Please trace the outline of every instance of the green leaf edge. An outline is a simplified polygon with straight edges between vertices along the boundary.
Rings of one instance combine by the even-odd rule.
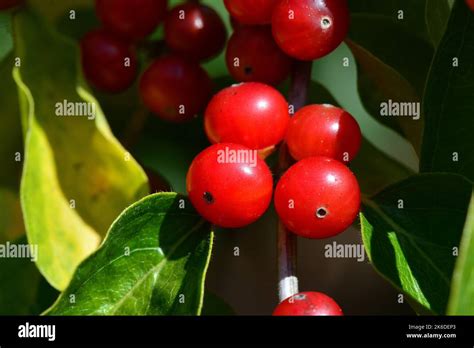
[[[34,123],[36,104],[29,87],[23,80],[21,73],[21,67],[12,67],[12,76],[18,91],[18,99],[20,110],[20,114],[25,151],[23,163],[28,163],[26,159],[26,152],[30,138],[31,125]],[[97,129],[111,145],[122,150],[124,154],[128,151],[113,134],[101,105],[98,100],[88,88],[83,76],[80,72],[82,68],[78,67],[77,72],[75,89],[78,96],[85,101],[96,105],[98,110],[97,116],[94,121]],[[59,41],[72,47],[76,50],[76,66],[80,65],[79,53],[79,49],[76,42],[46,24],[45,30]],[[130,159],[133,163],[141,175],[144,187],[148,187],[148,177],[142,167],[131,154]],[[42,276],[57,290],[62,291],[66,289],[67,285],[63,287],[53,283],[48,275],[43,271],[42,267],[37,267]],[[23,193],[24,176],[26,171],[23,169],[21,174],[20,191],[20,203],[23,211],[23,203],[25,199]],[[14,18],[12,17],[12,35],[14,42],[17,35],[14,25]],[[26,226],[30,226],[26,217],[23,213],[23,217],[27,238],[28,232]],[[93,250],[94,253],[103,243]],[[102,242],[106,239],[103,237]]]
[[[378,274],[395,288],[402,292],[411,299],[414,303],[407,301],[410,305],[418,314],[427,315],[436,315],[436,313],[430,308],[406,292],[397,285],[393,283],[391,279],[385,276],[372,261],[372,258],[367,246],[369,244],[366,238],[366,232],[364,234],[365,222],[369,223],[368,219],[365,216],[362,211],[359,214],[359,221],[361,233],[361,238],[367,255],[372,266]],[[414,175],[416,176],[437,176],[442,175],[462,178],[467,182],[474,184],[471,180],[460,174],[445,172],[434,172],[430,173],[424,173]],[[410,179],[412,177],[408,177],[407,179],[401,181],[383,188],[379,193],[391,188],[395,188],[400,185],[406,180]],[[371,203],[368,204],[373,204],[372,197],[362,197],[363,204]],[[456,262],[451,283],[451,291],[453,291],[452,286],[457,267],[458,267]],[[451,306],[451,293],[448,302],[447,312],[449,316]],[[464,242],[465,236],[465,229],[462,234],[461,245],[468,242]],[[474,215],[474,204],[472,204],[468,211],[468,217],[472,209]],[[474,218],[471,220],[472,226],[474,223]],[[474,190],[473,192],[473,196],[471,200],[474,201]],[[474,226],[470,227],[474,230]]]
[[[459,306],[463,285],[462,282],[466,276],[465,274],[465,266],[468,262],[468,257],[474,258],[473,254],[469,255],[470,250],[474,244],[474,191],[473,191],[467,215],[467,219],[464,228],[461,241],[458,259],[457,259],[454,270],[451,283],[451,289],[449,297],[447,313],[449,315],[474,315],[474,308],[468,308],[461,312]],[[472,276],[469,278],[474,279],[474,273],[471,269]]]
[[[132,209],[139,205],[145,201],[154,197],[159,196],[179,196],[179,194],[174,192],[161,192],[159,193],[151,194],[139,200],[131,205],[121,212],[117,218],[113,222],[109,228],[103,240],[97,249],[87,258],[83,262],[87,261],[87,259],[96,253],[99,252],[107,240],[110,232],[119,220]],[[205,266],[203,270],[203,274],[202,281],[200,285],[200,298],[198,307],[196,315],[200,317],[203,308],[205,291],[205,285],[206,275],[209,267],[213,249],[214,236],[214,232],[212,228],[209,235],[209,252],[207,257]],[[53,304],[40,315],[45,317],[56,305],[63,298],[63,293],[61,293]]]

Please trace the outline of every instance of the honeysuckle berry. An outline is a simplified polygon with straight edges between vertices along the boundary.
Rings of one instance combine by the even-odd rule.
[[[96,11],[102,23],[107,29],[122,37],[133,40],[138,40],[143,38],[152,33],[163,19],[167,10],[167,0],[96,0]]]
[[[272,14],[273,10],[276,5],[280,0],[224,0],[225,5],[230,14],[234,18],[240,23],[248,25],[256,25],[267,24],[271,22]]]
[[[324,156],[336,159],[342,162],[350,162],[355,158],[360,148],[361,142],[361,131],[357,122],[349,113],[342,109],[334,106],[325,104],[326,105],[311,105],[304,107],[297,112],[291,120],[287,131],[286,140],[290,153],[297,161],[309,157],[320,156]]]
[[[319,292],[303,292],[296,294],[281,302],[275,309],[272,316],[342,316],[343,314],[342,310],[336,302],[331,297]]]
[[[232,77],[240,82],[254,81],[274,85],[278,84],[288,77],[292,63],[292,59],[285,54],[275,43],[269,26],[242,26],[237,28],[228,43],[226,53],[226,61],[228,69]]]
[[[200,215],[215,225],[226,228],[239,228],[252,223],[259,219],[267,209],[271,201],[273,186],[272,174],[264,161],[260,159],[255,151],[240,145],[227,143],[213,145],[203,151],[193,160],[187,175],[187,189],[191,202]]]
[[[293,165],[281,178],[276,187],[274,201],[276,210],[283,224],[289,231],[306,238],[318,239],[332,237],[346,230],[356,218],[360,207],[360,189],[356,178],[346,165],[336,160],[325,157],[311,157],[302,160]]]
[[[276,89],[266,84],[251,82],[236,85],[223,89],[212,98],[205,112],[205,132],[212,143],[230,142],[243,145],[251,149],[260,150],[273,146],[282,141],[285,135],[290,117],[286,100]]]
[[[206,60],[219,54],[224,48],[227,35],[225,25],[217,12],[208,6],[194,2],[188,2],[177,6],[170,11],[166,17],[165,22],[165,39],[166,43],[172,50],[189,58],[197,60]]]
[[[98,29],[87,33],[81,41],[81,56],[83,71],[86,78],[91,85],[100,90],[113,93],[122,91],[130,87],[135,80],[137,75],[137,61],[134,49],[128,42],[102,29]]]
[[[272,27],[273,35],[277,43],[286,54],[300,60],[313,60],[324,56],[330,53],[339,46],[346,36],[348,32],[350,20],[349,10],[347,0],[283,0],[278,3],[273,12],[272,21]]]
[[[183,122],[191,119],[204,109],[212,93],[212,83],[206,71],[200,67],[197,63],[175,55],[167,55],[159,58],[152,63],[143,74],[140,83],[140,93],[143,100],[147,107],[161,119],[174,122]]]

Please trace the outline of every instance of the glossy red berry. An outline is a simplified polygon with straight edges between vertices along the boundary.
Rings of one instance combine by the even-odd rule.
[[[225,45],[227,34],[225,26],[218,13],[210,7],[194,2],[188,2],[173,8],[168,14],[165,21],[165,39],[166,43],[172,50],[185,56],[197,60],[205,60],[213,57],[219,54],[223,49]]]
[[[351,171],[342,163],[336,160],[324,157],[310,157],[296,163],[282,176],[277,186],[274,199],[276,210],[281,220],[287,229],[303,237],[317,239],[332,237],[344,231],[353,223],[359,211],[360,203],[360,191],[357,180]]]
[[[105,27],[109,30],[125,38],[136,40],[143,38],[152,33],[165,16],[167,8],[167,0],[96,0],[96,10],[99,17]]]
[[[292,63],[292,59],[285,54],[274,42],[270,27],[264,26],[242,26],[235,31],[228,43],[226,54],[226,60],[228,69],[233,78],[240,82],[255,81],[275,85],[281,82],[288,77]]]
[[[316,292],[302,292],[288,298],[279,304],[273,312],[273,316],[342,316],[343,312],[337,303],[330,297],[322,293]]]
[[[212,91],[211,81],[205,70],[204,70],[196,63],[177,56],[172,55],[162,57],[154,61],[148,68],[143,75],[140,82],[140,93],[144,102],[150,110],[162,119],[175,122],[183,122],[191,119],[204,109],[211,95]]]
[[[0,10],[4,10],[12,8],[18,6],[23,3],[23,0],[0,0]]]
[[[347,0],[283,0],[275,7],[272,18],[272,28],[274,37],[277,43],[284,52],[293,57],[302,60],[313,60],[324,56],[330,53],[340,45],[348,33],[350,18]]]
[[[81,54],[83,71],[86,78],[92,86],[100,90],[113,93],[123,91],[132,85],[137,75],[137,61],[135,52],[133,48],[129,43],[102,29],[98,29],[88,33],[81,41]]]
[[[214,145],[201,152],[193,161],[187,175],[187,190],[191,201],[196,210],[206,219],[217,226],[228,228],[237,228],[245,226],[257,220],[267,209],[271,201],[273,186],[272,174],[265,162],[258,157],[256,152],[240,145],[224,143]]]
[[[254,25],[267,24],[271,22],[272,14],[273,10],[276,5],[280,0],[224,0],[225,5],[230,14],[240,23],[248,25]]]
[[[286,136],[286,140],[290,153],[297,161],[309,157],[320,156],[324,156],[336,159],[342,162],[348,162],[353,160],[356,156],[360,148],[362,138],[360,128],[356,120],[347,111],[331,105],[309,105],[299,110],[294,116],[290,122]]]
[[[226,88],[215,95],[211,100],[205,112],[205,131],[210,141],[214,143],[228,142],[241,144],[252,149],[258,150],[273,146],[283,140],[290,119],[286,100],[275,88],[261,83],[248,82]]]

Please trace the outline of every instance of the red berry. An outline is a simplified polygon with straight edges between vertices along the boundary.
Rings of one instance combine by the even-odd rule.
[[[143,38],[152,33],[165,16],[167,8],[167,0],[96,0],[96,10],[99,17],[105,27],[116,34],[126,38],[135,40]]]
[[[341,162],[325,157],[311,157],[303,160],[292,166],[281,178],[276,188],[274,201],[276,210],[283,224],[291,231],[303,237],[317,239],[332,237],[344,231],[353,223],[359,211],[360,203],[360,191],[357,180],[351,171]]]
[[[132,85],[137,75],[137,60],[134,50],[129,43],[102,29],[98,29],[90,32],[81,40],[81,55],[84,74],[89,83],[100,90],[108,92],[119,92],[124,90]]]
[[[273,146],[283,140],[289,120],[288,105],[284,97],[273,87],[260,83],[248,82],[226,88],[212,98],[205,112],[205,130],[210,141],[214,143],[229,142],[241,144],[252,149],[258,150]]]
[[[270,27],[262,26],[248,27],[242,26],[235,31],[228,43],[226,54],[226,58],[227,66],[232,77],[238,81],[256,81],[274,85],[279,83],[285,79],[289,74],[291,67],[292,61],[274,42]]]
[[[213,224],[226,228],[239,228],[254,222],[265,212],[271,201],[273,186],[272,174],[265,162],[258,157],[256,152],[240,145],[224,143],[214,145],[201,152],[193,161],[187,175],[187,190],[192,204],[201,215]]]
[[[473,11],[474,11],[474,0],[466,0],[466,2],[469,8]]]
[[[283,51],[295,58],[302,60],[313,60],[324,56],[330,53],[339,46],[346,36],[349,28],[350,17],[348,5],[346,0],[282,0],[275,8],[272,19],[272,26],[274,38]]]
[[[3,10],[12,8],[19,5],[23,3],[23,0],[0,0],[0,10]]]
[[[252,25],[267,24],[271,22],[272,14],[274,8],[280,0],[224,0],[225,5],[231,16],[235,18],[238,22],[243,24]]]
[[[140,92],[143,100],[150,110],[162,119],[175,122],[183,122],[191,119],[204,109],[210,97],[212,90],[211,81],[205,70],[204,70],[196,63],[177,56],[164,56],[154,61],[142,76],[140,84]]]
[[[273,316],[342,316],[343,312],[337,303],[330,297],[322,293],[316,292],[302,292],[288,298],[279,304],[273,312]]]
[[[286,140],[290,153],[297,161],[309,157],[320,156],[324,156],[336,159],[343,162],[348,162],[353,160],[359,151],[361,143],[361,133],[360,128],[356,120],[347,112],[342,109],[329,105],[309,105],[299,110],[294,116],[290,122],[286,136]]]
[[[225,45],[227,34],[225,26],[218,13],[208,6],[193,2],[187,2],[172,9],[167,16],[165,22],[165,40],[168,46],[173,50],[189,58],[197,60],[205,60],[213,57],[219,54],[223,49]]]

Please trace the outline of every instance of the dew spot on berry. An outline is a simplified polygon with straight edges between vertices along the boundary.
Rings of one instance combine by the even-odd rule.
[[[328,212],[326,208],[322,207],[317,209],[316,214],[317,218],[322,219],[324,219],[328,214]]]
[[[327,29],[331,27],[332,23],[330,18],[326,17],[323,17],[321,21],[321,25],[323,29]]]
[[[203,197],[204,201],[208,204],[213,204],[214,202],[214,198],[210,192],[204,192]]]

